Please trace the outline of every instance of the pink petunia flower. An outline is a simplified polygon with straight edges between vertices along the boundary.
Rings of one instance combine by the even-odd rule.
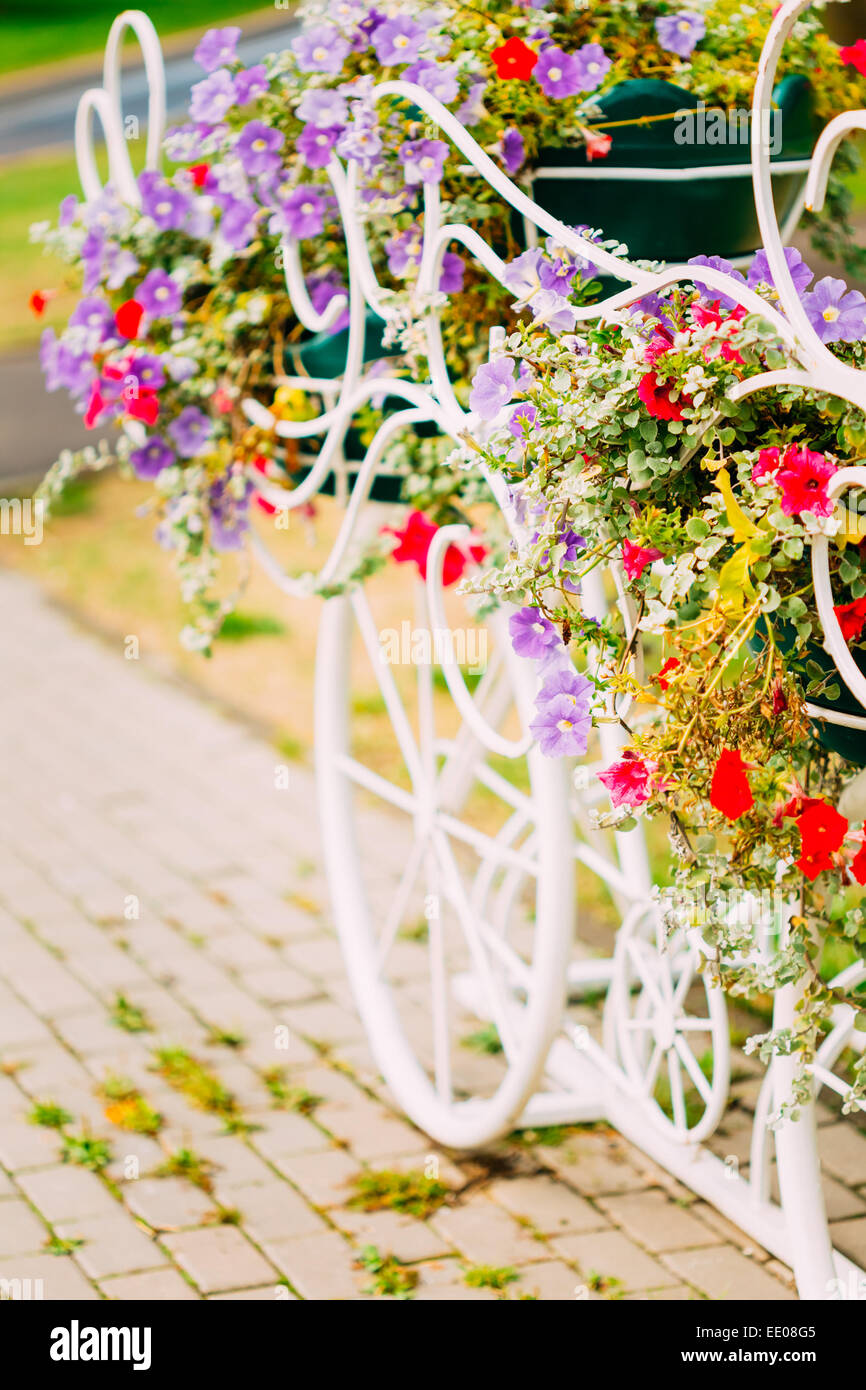
[[[618,760],[613,763],[606,771],[599,774],[599,779],[608,790],[613,808],[618,808],[622,806],[634,808],[644,803],[649,799],[654,787],[655,775],[658,770],[658,763],[644,758],[634,749],[626,749]]]
[[[781,450],[777,446],[761,450],[757,462],[753,465],[752,474],[752,481],[757,484],[765,482],[768,477],[775,477],[781,465]]]
[[[827,492],[827,484],[837,470],[837,466],[821,453],[792,445],[785,451],[781,467],[774,478],[781,491],[781,508],[785,515],[791,516],[807,511],[819,517],[827,517],[832,514],[835,504]]]
[[[622,562],[627,577],[631,583],[640,578],[645,568],[655,560],[662,558],[662,553],[654,547],[643,547],[625,537],[622,548]]]

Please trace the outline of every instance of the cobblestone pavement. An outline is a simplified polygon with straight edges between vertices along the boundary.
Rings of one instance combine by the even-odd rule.
[[[26,582],[4,574],[0,579],[3,668],[0,833],[0,1278],[13,1297],[93,1299],[340,1299],[386,1295],[413,1281],[419,1300],[517,1298],[791,1299],[789,1271],[605,1128],[579,1127],[540,1144],[505,1142],[492,1156],[454,1162],[390,1108],[351,1005],[326,907],[309,771],[292,765],[287,790],[276,790],[274,750],[190,695],[77,630]],[[822,1109],[822,1148],[838,1244],[856,1259],[866,1257],[866,1138]],[[426,1219],[349,1205],[358,1173],[437,1171],[449,1197]],[[739,1076],[739,1099],[717,1140],[721,1152],[746,1160],[748,1109],[758,1091],[754,1064]]]

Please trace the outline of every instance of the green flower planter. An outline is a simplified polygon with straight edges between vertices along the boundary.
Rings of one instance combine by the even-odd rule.
[[[809,643],[803,657],[792,663],[795,670],[806,680],[805,661],[814,662],[825,675],[835,680],[840,687],[840,695],[835,699],[809,699],[816,707],[855,716],[866,716],[862,705],[847,688],[832,658],[817,640]],[[856,766],[866,767],[866,731],[848,728],[821,720],[814,720],[812,726],[815,736],[823,747],[839,755]],[[795,632],[790,624],[782,622],[773,625],[778,646],[784,656],[792,652],[795,644]],[[766,644],[760,621],[748,645],[754,652],[761,652]],[[851,653],[859,669],[866,675],[866,651],[852,647]]]
[[[729,258],[754,252],[761,244],[751,179],[747,172],[740,176],[687,179],[535,178],[531,190],[536,202],[569,226],[585,224],[627,244],[631,258],[680,262],[697,255],[718,255]],[[590,164],[583,149],[548,149],[539,154],[539,167],[584,168],[597,172],[631,168],[670,170],[699,167],[748,166],[751,160],[750,143],[736,143],[729,113],[725,121],[725,144],[708,143],[716,128],[712,108],[703,112],[695,96],[672,84],[657,79],[634,79],[622,83],[597,100],[604,120],[614,122],[646,117],[670,117],[642,125],[627,125],[609,130],[614,142],[607,156]],[[783,79],[773,94],[778,109],[770,131],[782,137],[775,161],[810,157],[816,134],[811,88],[807,78],[794,74]],[[782,174],[774,178],[775,205],[780,226],[793,208],[806,175]],[[692,135],[704,134],[706,143],[677,143],[676,134],[689,129],[672,114],[687,111]]]

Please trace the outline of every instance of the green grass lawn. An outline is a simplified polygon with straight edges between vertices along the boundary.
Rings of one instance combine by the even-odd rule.
[[[71,4],[66,0],[42,0],[38,5],[29,0],[5,0],[2,9],[2,43],[0,47],[0,76],[34,65],[99,52],[103,48],[111,22],[124,7],[118,0],[88,0],[84,3]],[[151,18],[161,36],[200,26],[203,30],[252,11],[264,9],[260,0],[147,0],[141,6]],[[281,13],[274,11],[276,21]]]
[[[56,258],[45,255],[43,247],[29,242],[29,227],[33,222],[56,218],[59,203],[66,194],[80,191],[75,163],[71,155],[45,154],[0,165],[0,301],[0,351],[33,344],[46,324],[62,325],[74,306],[73,287],[76,283],[72,270]],[[61,288],[66,285],[69,291],[50,303],[43,318],[36,320],[28,304],[30,292],[47,288]]]

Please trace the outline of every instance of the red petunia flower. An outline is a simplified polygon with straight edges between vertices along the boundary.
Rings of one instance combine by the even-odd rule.
[[[662,553],[655,548],[649,547],[643,547],[627,538],[624,538],[622,548],[622,562],[626,575],[630,582],[640,578],[645,568],[655,560],[662,558]]]
[[[803,811],[797,821],[803,852],[808,855],[828,854],[840,848],[848,831],[848,821],[827,802],[820,800]]]
[[[857,641],[861,636],[866,620],[866,598],[861,598],[849,604],[834,606],[834,611],[839,622],[842,634],[846,642]]]
[[[673,388],[665,383],[660,383],[655,372],[648,372],[642,378],[638,386],[638,395],[652,417],[661,419],[678,421],[683,419],[683,406],[692,404],[691,398],[682,394],[679,400],[674,400],[672,393]]]
[[[514,36],[492,51],[491,55],[499,78],[524,81],[529,79],[538,60],[538,54],[519,38]]]
[[[188,171],[192,178],[194,185],[199,188],[203,187],[207,179],[210,168],[209,163],[200,163],[188,167]]]
[[[856,881],[862,886],[866,885],[866,843],[860,845],[860,849],[853,859],[849,867]]]
[[[605,158],[608,154],[613,142],[613,137],[608,134],[584,128],[584,133],[586,152],[588,163],[597,158]]]
[[[252,464],[255,469],[266,477],[269,475],[270,461],[266,456],[257,453],[252,459]],[[259,508],[268,515],[276,515],[277,507],[260,495],[256,494],[255,501]]]
[[[772,687],[773,707],[773,715],[776,716],[788,708],[788,701],[782,686],[781,680],[777,678],[773,683]]]
[[[866,39],[860,38],[855,44],[841,47],[839,51],[840,60],[844,64],[854,66],[859,74],[866,76]]]
[[[115,313],[115,325],[120,336],[130,339],[135,339],[138,334],[142,317],[145,309],[138,301],[132,299],[124,302]]]
[[[739,750],[723,749],[716,764],[711,783],[710,794],[710,804],[725,815],[731,822],[737,820],[754,805],[754,798],[746,774],[747,767]]]
[[[40,291],[34,291],[29,298],[29,306],[32,311],[37,317],[41,317],[49,301],[57,295],[57,290],[45,289]]]
[[[391,553],[391,558],[400,563],[416,563],[422,580],[427,578],[427,561],[429,550],[438,527],[420,511],[413,511],[402,530],[385,527],[384,532],[392,535],[400,542]],[[487,553],[485,546],[474,544],[469,546],[466,552],[455,546],[449,546],[444,557],[443,572],[443,584],[448,586],[458,581],[463,575],[470,561],[481,562]]]
[[[669,657],[665,661],[659,671],[656,678],[659,685],[663,691],[669,688],[670,682],[665,678],[673,671],[680,668],[682,664],[676,657]]]
[[[137,394],[125,398],[127,413],[134,419],[141,421],[149,426],[154,424],[159,416],[159,402],[155,392],[146,388],[139,390]]]
[[[697,303],[692,306],[691,311],[694,320],[700,327],[711,325],[718,328],[728,323],[734,323],[738,325],[745,316],[747,311],[744,306],[738,305],[727,316],[720,313],[719,300],[708,307]],[[734,348],[729,339],[722,342],[721,355],[723,360],[742,364],[743,359],[740,353]]]

